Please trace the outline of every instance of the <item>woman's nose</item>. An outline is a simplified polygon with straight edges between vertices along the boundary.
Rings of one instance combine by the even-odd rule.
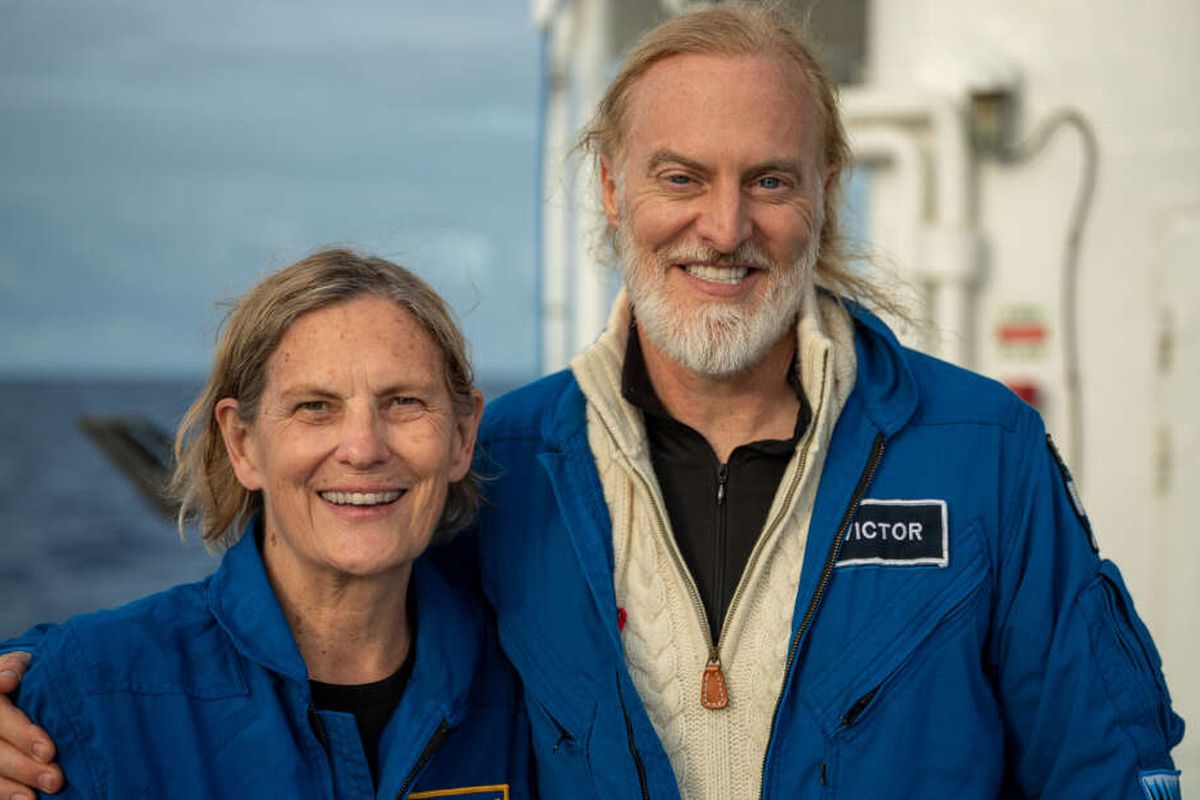
[[[341,431],[341,436],[338,448],[338,456],[344,463],[357,469],[365,469],[387,460],[390,452],[386,441],[383,420],[376,409],[350,408],[346,412]]]

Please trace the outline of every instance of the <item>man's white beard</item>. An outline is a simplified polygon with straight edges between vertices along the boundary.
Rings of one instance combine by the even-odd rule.
[[[729,255],[703,245],[684,245],[658,253],[639,253],[629,238],[629,222],[622,218],[617,241],[618,255],[638,326],[671,360],[700,375],[718,378],[736,375],[757,364],[795,322],[804,289],[812,274],[819,256],[821,220],[818,213],[806,251],[790,266],[775,265],[767,253],[755,243],[747,241]],[[766,283],[759,298],[752,304],[712,300],[687,305],[667,296],[666,281],[672,265],[689,263],[747,265],[768,271],[759,279]]]

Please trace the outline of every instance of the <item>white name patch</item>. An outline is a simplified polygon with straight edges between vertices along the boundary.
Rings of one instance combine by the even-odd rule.
[[[930,565],[946,567],[949,561],[948,542],[948,515],[946,501],[937,499],[906,500],[902,499],[864,499],[844,536],[836,566],[869,565]]]

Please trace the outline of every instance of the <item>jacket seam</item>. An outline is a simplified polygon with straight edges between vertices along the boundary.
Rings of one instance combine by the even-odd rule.
[[[1012,561],[1020,551],[1015,542],[1020,536],[1020,532],[1030,518],[1032,503],[1028,502],[1031,495],[1035,492],[1037,483],[1030,479],[1036,448],[1043,445],[1040,439],[1031,436],[1018,468],[1014,473],[1024,478],[1020,491],[1014,491],[1009,499],[1004,505],[1004,515],[1012,521],[1002,533],[999,544],[1008,551],[1002,554],[997,575],[1002,571],[1008,569]],[[1025,500],[1023,508],[1017,509],[1021,500]],[[1003,450],[1002,443],[999,449]]]
[[[1000,429],[1010,433],[1014,432],[1016,428],[1014,424],[999,420],[976,418],[964,418],[957,419],[946,418],[931,420],[914,419],[904,427],[916,428],[961,427],[965,426],[992,429]]]
[[[103,763],[103,758],[94,749],[96,737],[90,734],[89,716],[83,689],[75,679],[76,675],[94,675],[94,671],[84,658],[82,643],[70,625],[64,625],[58,648],[62,658],[56,659],[46,653],[46,662],[49,666],[49,672],[55,676],[54,684],[48,687],[48,692],[57,696],[66,712],[62,717],[76,739],[76,744],[87,768],[92,790],[97,798],[108,797],[99,779],[96,766]],[[69,660],[71,667],[70,671],[64,667]]]
[[[1099,670],[1102,683],[1116,725],[1134,757],[1134,762],[1138,770],[1144,769],[1141,750],[1138,743],[1138,739],[1129,732],[1129,725],[1113,691],[1110,677],[1105,670]],[[1097,580],[1101,579],[1098,574],[1077,592],[1072,601],[1072,613],[1081,613],[1077,610],[1088,590],[1095,586]],[[1092,656],[1093,663],[1103,663],[1096,649],[1095,638],[1098,632],[1092,630],[1087,639],[1087,644]],[[1099,587],[1101,591],[1105,591],[1104,587]]]

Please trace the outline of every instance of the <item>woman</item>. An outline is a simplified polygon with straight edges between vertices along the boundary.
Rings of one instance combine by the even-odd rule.
[[[37,654],[20,687],[19,704],[53,739],[68,782],[63,797],[454,797],[479,798],[526,797],[527,734],[512,675],[475,603],[418,556],[434,541],[469,523],[478,502],[470,464],[482,406],[461,335],[440,298],[418,278],[392,263],[327,249],[273,274],[243,296],[228,316],[208,383],[180,425],[174,486],[182,501],[180,522],[195,517],[205,542],[228,549],[217,572],[201,583],[181,586],[124,607],[71,619],[37,639]]]

